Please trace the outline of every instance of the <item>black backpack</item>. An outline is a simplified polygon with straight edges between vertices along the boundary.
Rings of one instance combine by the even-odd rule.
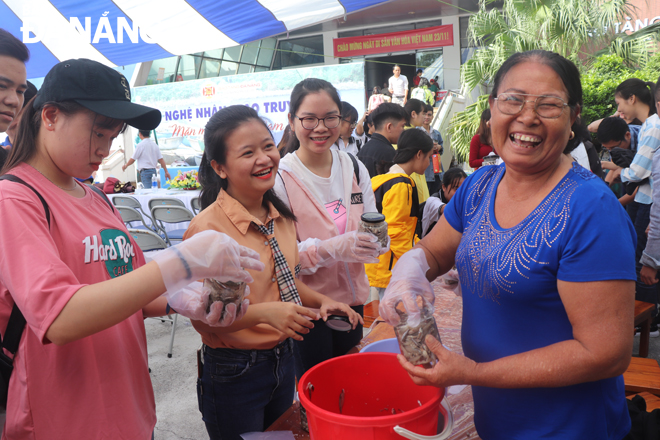
[[[19,346],[20,340],[26,324],[26,320],[16,304],[14,304],[8,322],[4,337],[0,337],[0,406],[6,407],[9,383],[13,370],[13,361]],[[18,177],[10,174],[0,175],[0,180],[7,180],[21,184],[32,190],[39,198],[43,206],[48,224],[49,229],[51,222],[49,206],[39,192],[30,185]],[[102,191],[92,185],[86,185],[92,190],[103,197],[114,212],[112,204]],[[12,357],[7,356],[6,351],[11,353]]]

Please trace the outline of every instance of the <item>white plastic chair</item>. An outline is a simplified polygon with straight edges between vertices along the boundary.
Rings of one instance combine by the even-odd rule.
[[[144,219],[139,211],[133,208],[126,206],[117,206],[116,204],[115,208],[120,214],[124,222],[127,226],[129,228],[151,231],[152,229],[145,223]],[[141,225],[133,226],[132,223],[140,221]]]
[[[202,210],[201,205],[201,201],[200,197],[196,197],[191,200],[191,207],[195,215],[196,215]]]
[[[153,251],[154,250],[159,250],[167,248],[168,246],[164,239],[155,233],[148,230],[132,228],[127,229],[131,235],[138,245],[143,252]]]
[[[183,235],[188,228],[182,228],[166,231],[164,223],[176,223],[189,222],[194,218],[194,214],[186,208],[181,206],[155,205],[151,211],[152,217],[164,236],[166,242],[171,245],[171,240],[183,240]]]
[[[134,197],[126,195],[113,195],[112,201],[115,206],[127,206],[137,210],[146,218],[153,224],[153,221],[149,215],[149,214],[145,213],[139,201]]]
[[[156,197],[149,200],[148,205],[151,212],[155,206],[178,206],[185,207],[185,204],[180,199],[169,197]]]

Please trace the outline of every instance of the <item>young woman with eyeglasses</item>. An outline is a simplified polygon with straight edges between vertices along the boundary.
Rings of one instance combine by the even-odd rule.
[[[339,137],[342,120],[342,104],[337,91],[328,81],[311,78],[299,82],[293,89],[290,102],[289,122],[293,135],[280,164],[280,175],[275,184],[276,193],[290,208],[297,218],[296,230],[299,243],[300,262],[302,266],[301,280],[311,288],[335,300],[349,304],[358,314],[363,315],[363,306],[369,295],[369,287],[363,263],[377,263],[379,254],[385,252],[370,234],[356,233],[362,212],[377,212],[369,174],[364,165],[344,152],[330,149]],[[313,328],[303,341],[296,341],[296,374],[299,378],[306,370],[323,361],[344,354],[362,338],[362,326],[348,333],[334,331],[320,321],[315,321]]]

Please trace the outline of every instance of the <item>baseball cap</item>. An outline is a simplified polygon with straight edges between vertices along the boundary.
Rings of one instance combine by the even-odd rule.
[[[54,102],[73,101],[96,113],[107,117],[124,121],[129,125],[139,129],[148,130],[155,129],[161,122],[161,111],[131,102],[131,95],[128,81],[121,73],[98,62],[87,59],[72,59],[58,63],[47,74],[33,104],[34,109],[38,109],[48,102]]]

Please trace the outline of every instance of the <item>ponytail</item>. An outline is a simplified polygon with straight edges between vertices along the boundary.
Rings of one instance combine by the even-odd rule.
[[[658,91],[657,90],[657,86],[655,83],[651,82],[645,82],[646,85],[650,91],[650,97],[651,97],[649,106],[650,108],[649,112],[649,116],[657,113],[656,103],[658,102],[657,95]]]
[[[198,173],[198,177],[201,188],[200,201],[202,210],[213,204],[216,200],[220,191],[227,188],[227,181],[219,177],[211,165],[211,160],[207,153],[208,144],[205,138],[205,148],[199,168]]]
[[[283,148],[279,151],[282,157],[289,153],[293,153],[300,147],[300,143],[296,135],[294,130],[290,130],[289,138],[287,138]]]

